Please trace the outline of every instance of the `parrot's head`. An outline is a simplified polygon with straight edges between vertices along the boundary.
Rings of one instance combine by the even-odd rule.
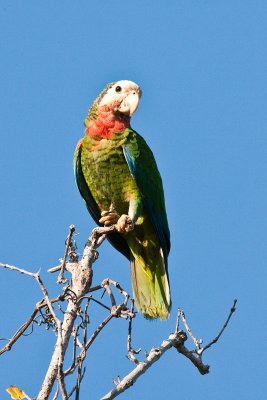
[[[86,124],[88,134],[109,137],[115,132],[120,132],[130,126],[130,119],[138,107],[140,98],[142,93],[140,87],[134,82],[127,80],[121,80],[119,81],[110,83],[105,88],[97,97],[89,110],[88,116],[85,121],[85,126]]]
[[[126,80],[122,80],[117,82],[109,84],[99,96],[99,107],[107,107],[115,113],[119,113],[131,117],[137,109],[141,95],[141,90],[137,84],[131,81]]]

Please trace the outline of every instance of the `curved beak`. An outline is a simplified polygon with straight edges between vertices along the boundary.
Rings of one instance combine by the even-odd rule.
[[[123,99],[118,109],[119,112],[124,114],[127,115],[132,116],[138,107],[140,98],[141,97],[141,93],[139,89],[134,89]]]

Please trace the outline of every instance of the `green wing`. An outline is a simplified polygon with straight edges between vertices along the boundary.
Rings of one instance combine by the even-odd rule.
[[[89,187],[86,182],[82,169],[81,160],[81,156],[82,142],[80,141],[77,146],[74,154],[74,158],[73,163],[76,180],[79,191],[85,202],[86,206],[88,210],[95,222],[99,225],[99,220],[101,217],[101,212],[94,199]],[[126,241],[123,236],[117,233],[113,233],[108,235],[108,239],[112,245],[126,257],[130,260],[130,252],[129,247]]]
[[[138,133],[130,129],[126,142],[123,148],[128,165],[132,175],[135,180],[142,197],[143,204],[160,242],[167,265],[167,259],[170,249],[170,235],[167,218],[165,204],[164,195],[161,177],[157,167],[154,155],[145,141]]]

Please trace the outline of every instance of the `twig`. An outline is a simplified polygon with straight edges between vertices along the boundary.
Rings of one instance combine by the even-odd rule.
[[[82,373],[82,368],[83,360],[81,360],[78,366],[77,377],[76,389],[75,400],[79,400],[80,390],[81,377]]]
[[[85,351],[87,351],[94,341],[98,335],[107,324],[114,316],[115,315],[109,314],[100,324],[88,340],[85,346]]]
[[[42,308],[46,307],[47,305],[44,298],[38,302],[37,303],[32,313],[26,322],[21,326],[4,347],[0,349],[0,355],[1,355],[7,351],[10,351],[12,347],[16,342],[24,333],[30,325],[34,322],[35,318]],[[56,302],[61,301],[64,299],[64,294],[62,294],[57,297],[53,299],[49,299],[51,304]]]
[[[34,273],[28,271],[18,267],[13,266],[6,264],[0,263],[0,267],[6,268],[32,277],[38,282],[41,289],[44,295],[44,299],[49,309],[55,320],[56,322],[57,320],[57,318],[54,312],[54,310],[50,301],[48,295],[47,291],[40,277],[40,272]]]
[[[25,332],[32,323],[35,322],[35,317],[37,316],[38,312],[41,312],[42,308],[47,307],[47,305],[44,298],[43,299],[37,302],[32,313],[28,319],[17,331],[12,337],[11,339],[7,339],[8,343],[1,349],[0,350],[0,356],[7,351],[10,351],[12,347],[16,342],[22,335],[25,336],[24,332]],[[49,299],[51,304],[55,303],[59,301],[63,301],[65,297],[65,293],[63,293],[53,299]],[[45,318],[43,316],[44,320],[45,322]]]
[[[36,273],[33,273],[24,269],[14,266],[8,265],[9,264],[0,263],[0,267],[1,267],[18,272],[22,274],[24,274],[30,276],[34,278],[36,278]]]
[[[179,330],[179,326],[181,314],[181,309],[178,309],[177,317],[176,322],[175,332],[177,333]]]
[[[20,338],[30,325],[31,325],[35,318],[38,313],[39,310],[36,306],[34,310],[32,313],[29,318],[18,330],[12,337],[4,347],[0,349],[0,355],[1,355],[7,351],[10,351],[15,342]]]
[[[110,284],[117,288],[119,292],[123,295],[124,295],[125,299],[124,298],[124,303],[123,303],[125,306],[126,307],[130,296],[120,285],[119,283],[111,279],[109,279],[109,286]]]
[[[218,341],[222,334],[226,328],[233,314],[236,310],[236,307],[237,299],[234,299],[234,301],[229,313],[229,314],[222,328],[217,336],[209,343],[200,350],[200,354],[204,354],[202,353],[209,348]]]
[[[104,308],[110,311],[111,309],[111,308],[107,306],[98,300],[94,298],[91,296],[83,296],[82,300],[83,299],[89,299],[87,300],[92,301],[98,304]],[[102,289],[102,286],[99,287]]]
[[[109,314],[99,325],[85,344],[81,347],[81,352],[77,355],[75,360],[73,360],[72,364],[66,371],[65,369],[64,375],[66,376],[72,373],[76,369],[80,362],[84,360],[86,355],[87,350],[88,350],[96,338],[102,330],[107,324],[115,315],[111,314]]]
[[[132,320],[135,315],[134,312],[134,300],[132,300],[131,310],[131,314],[129,318],[128,330],[127,343],[127,356],[129,360],[133,362],[137,365],[139,364],[139,360],[133,355],[135,355],[139,354],[141,352],[141,348],[137,350],[134,350],[131,345],[132,326]]]
[[[200,345],[202,344],[202,339],[199,339],[199,340],[195,337],[190,329],[186,320],[184,311],[181,308],[179,311],[178,309],[178,314],[180,314],[182,318],[182,320],[187,332],[191,338],[194,343],[196,347],[196,348],[197,355],[200,349]]]
[[[47,290],[44,284],[43,283],[39,273],[38,273],[34,276],[35,278],[39,284],[44,296],[44,299],[55,322],[58,326],[60,323],[60,321],[56,315],[54,309],[50,300],[48,294]]]
[[[105,278],[107,279],[104,279],[101,285],[109,295],[110,297],[112,308],[111,307],[111,312],[115,313],[116,318],[117,317],[125,318],[127,319],[130,314],[130,312],[133,317],[135,313],[131,313],[129,309],[126,308],[130,296],[129,295],[120,285],[119,283],[109,278]],[[115,288],[119,290],[120,293],[124,295],[124,302],[118,306],[116,306],[116,303],[115,298],[112,291],[110,287],[110,285],[114,286]]]
[[[72,363],[70,367],[67,369],[71,371],[75,369],[76,355],[76,347],[79,346],[82,350],[83,346],[79,343],[78,336],[78,331],[80,327],[81,323],[80,322],[73,330],[73,334],[72,332],[73,338],[73,346],[72,359]],[[64,374],[65,377],[67,375],[65,371]]]
[[[77,382],[76,384],[69,393],[68,396],[69,399],[72,395],[77,389]],[[79,383],[79,387],[81,383],[81,382],[84,377],[86,370],[86,368],[84,368],[84,369],[81,375],[80,374]]]
[[[69,252],[69,248],[71,244],[72,238],[73,235],[75,231],[75,227],[74,225],[70,225],[69,229],[69,233],[66,240],[66,246],[65,251],[61,265],[61,267],[60,272],[58,276],[57,281],[58,284],[64,283],[68,282],[66,278],[65,280],[64,273],[66,262],[67,257]]]
[[[110,288],[110,281],[108,278],[106,279],[102,282],[102,286],[108,294],[110,297],[112,307],[116,306],[116,303],[115,298],[113,294],[111,289]]]

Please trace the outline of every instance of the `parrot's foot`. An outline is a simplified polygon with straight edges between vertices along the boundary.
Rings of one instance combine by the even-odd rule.
[[[115,225],[118,221],[120,217],[116,212],[111,211],[104,211],[102,212],[101,213],[101,217],[99,221],[100,224],[104,224],[104,226],[106,226]]]
[[[133,230],[134,228],[134,224],[131,218],[127,215],[124,214],[120,216],[117,222],[117,229],[119,233],[124,233],[124,234],[129,232]]]
[[[101,217],[99,221],[100,224],[104,224],[104,226],[116,225],[117,227],[117,231],[124,234],[129,232],[133,230],[134,229],[134,225],[132,220],[129,216],[124,214],[120,216],[115,212],[113,211],[104,211],[102,212],[101,213]]]

